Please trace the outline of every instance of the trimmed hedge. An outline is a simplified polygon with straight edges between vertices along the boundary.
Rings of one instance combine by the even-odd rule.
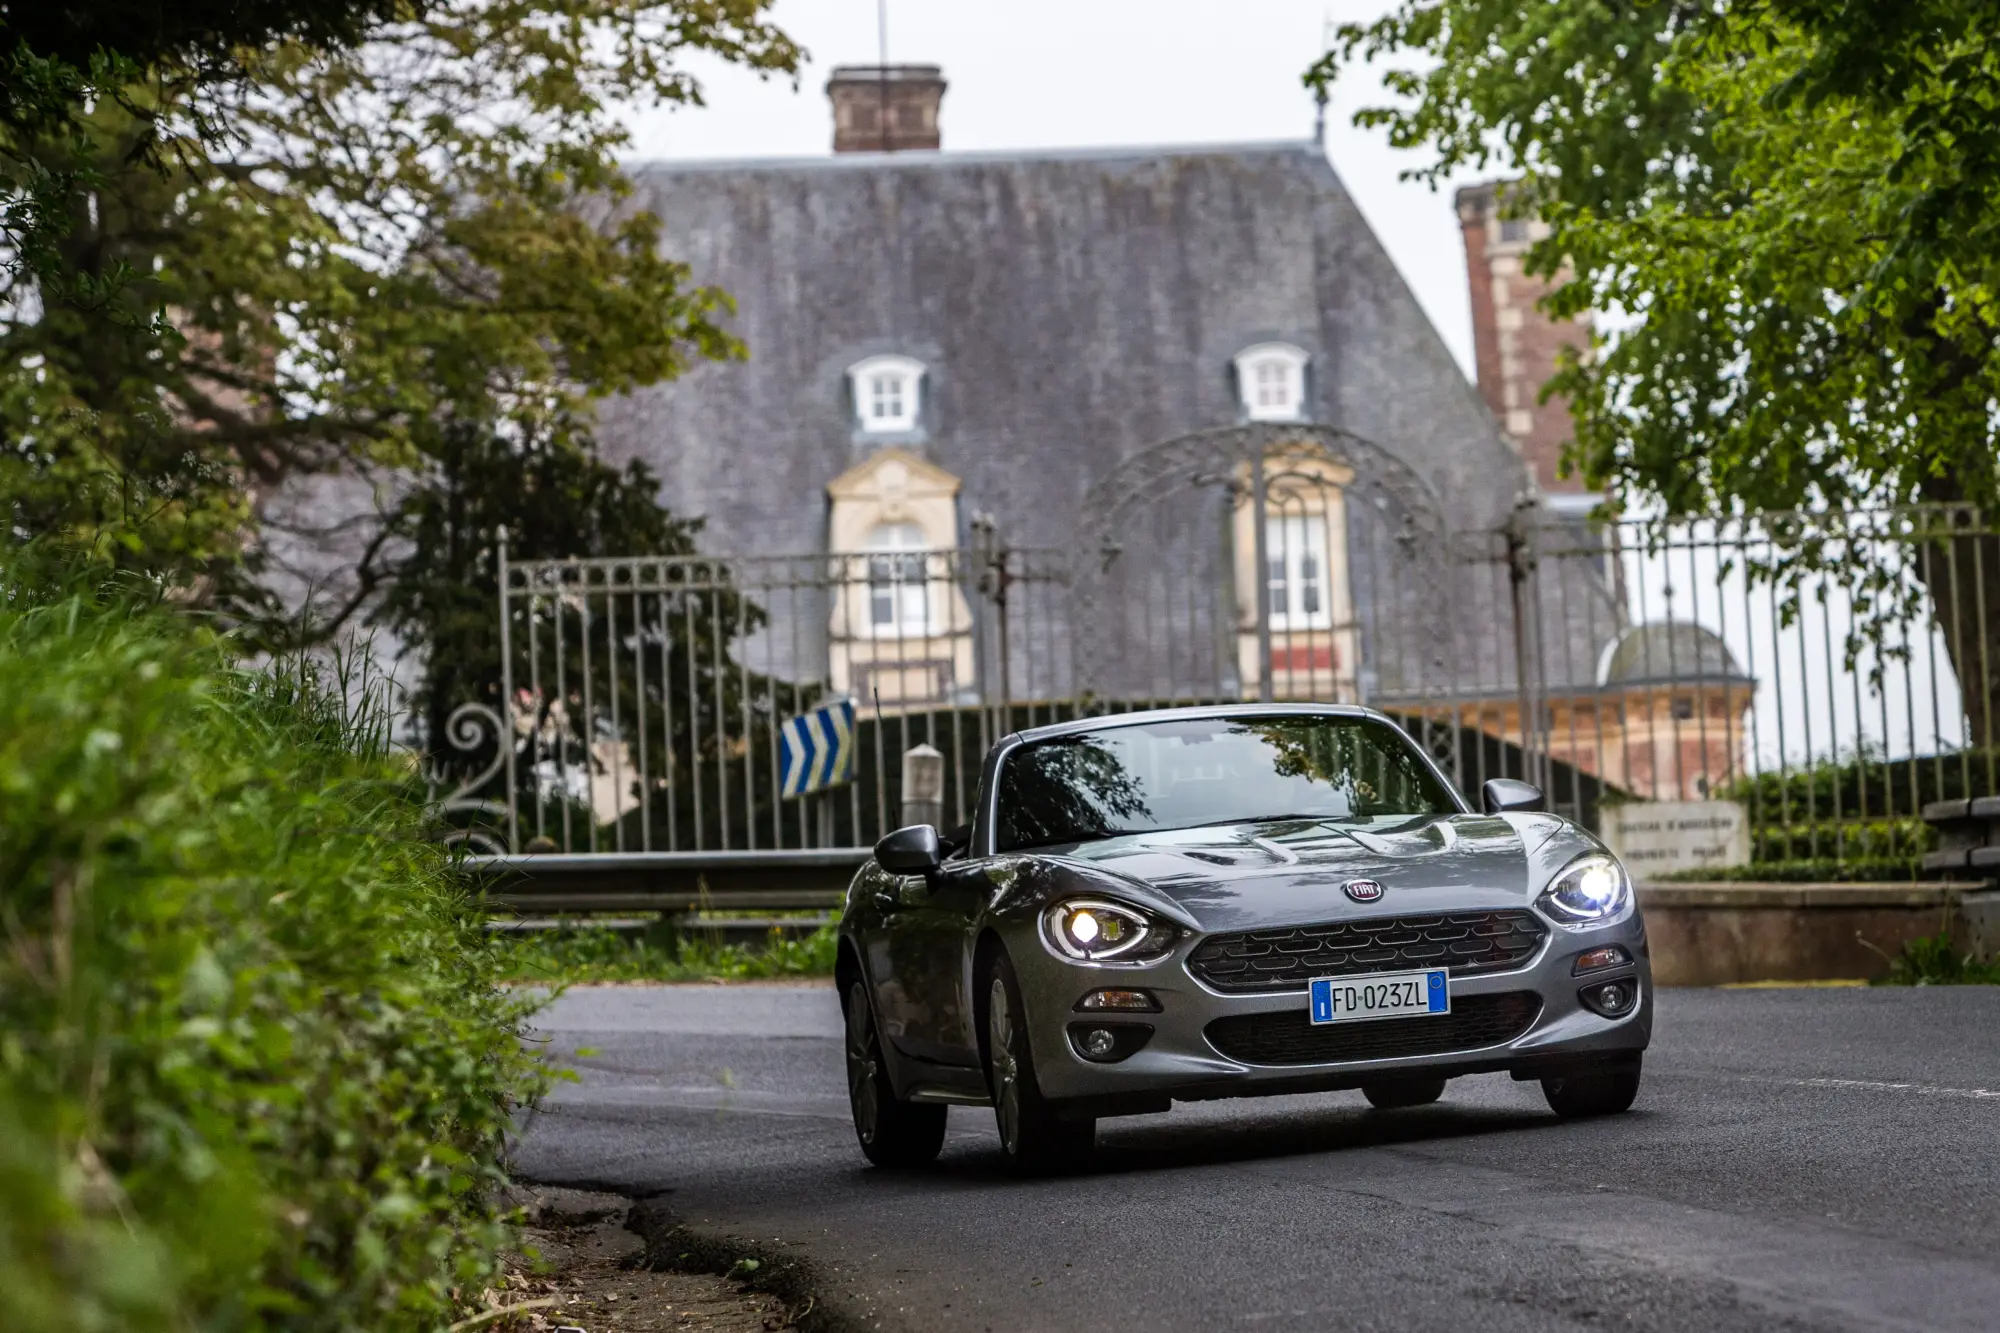
[[[480,1295],[510,1234],[493,1204],[511,1112],[542,1085],[517,1035],[526,1004],[498,986],[497,960],[424,826],[422,790],[408,764],[391,755],[379,718],[358,717],[306,667],[243,670],[220,639],[144,599],[70,590],[34,596],[16,584],[0,613],[0,1325],[13,1333],[170,1329],[392,1330],[445,1327]]]

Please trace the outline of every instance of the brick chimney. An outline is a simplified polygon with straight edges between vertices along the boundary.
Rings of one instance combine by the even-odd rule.
[[[899,65],[836,66],[826,86],[834,111],[834,149],[835,153],[934,150],[940,148],[939,109],[946,84],[937,65]]]
[[[1589,346],[1589,321],[1552,321],[1536,305],[1552,286],[1542,278],[1523,275],[1522,256],[1533,240],[1544,234],[1541,224],[1529,218],[1501,217],[1498,195],[1505,182],[1489,182],[1461,188],[1455,195],[1466,251],[1475,341],[1477,388],[1508,438],[1530,466],[1539,488],[1547,495],[1583,495],[1579,478],[1557,479],[1558,463],[1572,432],[1566,401],[1558,397],[1538,404],[1539,389],[1555,372],[1558,349]]]

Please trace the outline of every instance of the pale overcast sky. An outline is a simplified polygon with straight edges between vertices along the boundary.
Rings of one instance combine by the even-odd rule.
[[[1389,8],[1389,0],[889,0],[888,55],[892,62],[938,63],[948,83],[941,119],[944,148],[974,150],[1251,142],[1310,138],[1315,108],[1299,77],[1321,50],[1327,22],[1370,17]],[[738,71],[702,69],[710,105],[704,109],[634,114],[634,156],[645,158],[801,156],[830,153],[831,120],[823,84],[833,65],[877,60],[877,0],[777,0],[773,17],[810,54],[797,91],[786,81],[761,82]],[[1371,78],[1356,78],[1329,109],[1327,143],[1332,163],[1468,375],[1473,361],[1463,251],[1449,193],[1396,179],[1415,159],[1388,149],[1380,132],[1363,132],[1349,124],[1353,108],[1380,96]]]

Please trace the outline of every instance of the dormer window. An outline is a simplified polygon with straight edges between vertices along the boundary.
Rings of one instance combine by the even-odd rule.
[[[909,358],[890,355],[869,358],[850,367],[848,372],[859,428],[865,434],[907,434],[917,429],[923,364]]]
[[[1238,354],[1235,361],[1239,391],[1247,417],[1254,421],[1296,421],[1304,418],[1306,353],[1295,346],[1279,343],[1266,343],[1251,347]]]

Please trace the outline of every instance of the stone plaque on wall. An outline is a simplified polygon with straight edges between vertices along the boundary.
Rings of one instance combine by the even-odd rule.
[[[1750,850],[1747,812],[1741,803],[1725,800],[1636,802],[1602,807],[1602,836],[1636,881],[1681,872],[1719,869],[1747,864]]]

